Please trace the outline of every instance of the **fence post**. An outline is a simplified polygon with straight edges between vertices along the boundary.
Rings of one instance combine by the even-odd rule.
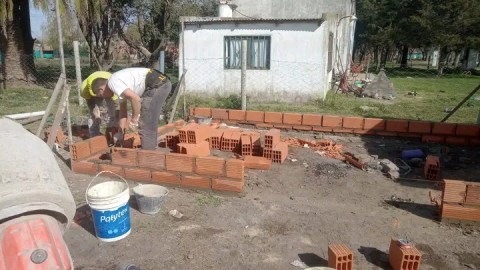
[[[80,57],[79,52],[79,42],[77,41],[73,41],[74,53],[75,59],[76,75],[77,83],[78,101],[80,106],[83,106],[83,100],[80,95],[81,91],[81,87],[82,83],[81,74]]]
[[[161,50],[163,51],[160,51],[159,62],[160,60],[159,70],[160,72],[165,73],[165,51]]]
[[[241,45],[242,53],[241,72],[241,102],[242,110],[246,110],[246,78],[247,58],[247,39],[242,39],[242,47]]]

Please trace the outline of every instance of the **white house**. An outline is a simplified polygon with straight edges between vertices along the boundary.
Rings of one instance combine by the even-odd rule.
[[[354,5],[351,0],[238,0],[228,5],[219,5],[219,17],[181,17],[182,29],[180,39],[180,77],[186,70],[185,85],[187,93],[217,95],[240,94],[241,88],[242,40],[246,40],[247,48],[246,94],[255,99],[293,101],[302,102],[312,98],[324,98],[331,85],[333,73],[341,73],[348,69],[353,43],[353,33],[355,24]]]

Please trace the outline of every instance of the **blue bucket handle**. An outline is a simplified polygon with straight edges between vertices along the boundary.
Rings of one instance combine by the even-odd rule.
[[[90,188],[92,184],[97,178],[97,177],[103,173],[110,173],[117,176],[121,179],[122,179],[125,184],[129,187],[129,185],[127,181],[121,176],[111,171],[102,171],[98,173],[92,178],[92,179],[87,187],[85,194],[85,198],[87,205],[88,203],[88,191]]]

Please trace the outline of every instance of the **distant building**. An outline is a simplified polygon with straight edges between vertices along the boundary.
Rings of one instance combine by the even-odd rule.
[[[219,5],[219,17],[181,17],[182,29],[179,50],[179,76],[187,69],[185,80],[186,92],[211,95],[227,95],[232,93],[239,94],[241,83],[241,62],[242,40],[247,40],[247,95],[268,100],[305,101],[311,98],[324,98],[331,85],[333,74],[343,73],[349,68],[353,43],[355,23],[355,10],[351,0],[239,0]]]

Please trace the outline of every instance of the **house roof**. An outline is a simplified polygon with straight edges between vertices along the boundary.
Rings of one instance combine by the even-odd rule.
[[[249,23],[264,22],[271,23],[292,22],[318,22],[319,25],[324,22],[326,18],[266,18],[249,18],[227,17],[181,17],[181,21],[187,24],[204,24],[223,23],[227,22],[242,23]]]

